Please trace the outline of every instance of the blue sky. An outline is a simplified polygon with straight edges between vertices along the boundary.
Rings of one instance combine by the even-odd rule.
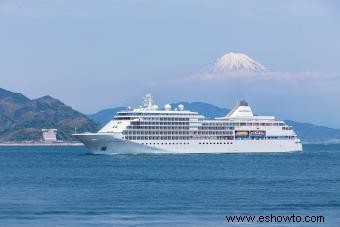
[[[141,96],[147,92],[153,93],[159,104],[175,101],[204,101],[224,107],[232,107],[241,97],[249,100],[257,113],[274,114],[283,119],[290,119],[321,124],[340,128],[340,34],[340,4],[336,1],[267,1],[263,0],[235,1],[213,0],[208,1],[186,0],[157,1],[147,0],[101,0],[97,1],[75,0],[0,0],[0,87],[23,93],[32,99],[47,94],[51,95],[81,111],[92,112],[108,107],[126,105],[139,105]],[[270,80],[244,81],[180,81],[193,75],[222,55],[230,51],[245,53],[269,68],[288,76]]]

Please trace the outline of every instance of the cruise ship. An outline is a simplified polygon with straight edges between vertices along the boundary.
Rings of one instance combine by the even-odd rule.
[[[166,104],[163,109],[159,109],[157,105],[154,105],[152,96],[149,94],[144,97],[143,106],[134,109],[128,108],[124,111],[119,112],[101,129],[96,133],[91,133],[73,134],[79,140],[89,149],[90,153],[97,154],[105,154],[154,153],[235,153],[258,152],[287,152],[302,151],[302,144],[293,129],[282,121],[276,120],[274,116],[255,116],[251,108],[246,101],[242,101],[235,107],[224,117],[212,119],[208,119],[196,112],[188,111],[182,104],[176,107]]]

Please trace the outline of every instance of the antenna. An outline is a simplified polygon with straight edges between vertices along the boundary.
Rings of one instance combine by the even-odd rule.
[[[143,104],[144,108],[149,109],[151,109],[153,105],[153,98],[151,94],[146,94],[143,98]]]

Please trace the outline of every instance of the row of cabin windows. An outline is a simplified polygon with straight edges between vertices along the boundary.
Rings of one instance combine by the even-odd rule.
[[[126,136],[125,139],[130,140],[193,140],[193,138],[189,137],[177,137],[157,136],[150,136],[146,137],[142,136]],[[235,140],[279,140],[287,140],[294,139],[297,137],[295,136],[280,136],[276,137],[236,137]],[[220,140],[232,140],[235,138],[233,137],[210,137],[212,138],[207,137],[203,137],[201,138],[194,138],[197,139],[201,139]],[[216,143],[211,143],[214,144]]]
[[[191,127],[173,126],[137,126],[128,126],[127,129],[131,129],[152,130],[189,130],[190,128]],[[227,127],[215,128],[201,127],[197,127],[198,131],[204,131],[202,130],[209,131],[207,130],[212,131],[233,130],[233,127]]]
[[[133,120],[136,118],[134,117],[121,117],[118,116],[113,118],[115,120]]]
[[[198,140],[234,140],[234,136],[221,136],[215,135],[213,136],[194,136],[193,139]]]
[[[233,131],[190,131],[176,131],[178,130],[170,131],[153,131],[135,130],[127,130],[123,131],[124,136],[125,135],[190,135],[188,134],[197,135],[232,135],[234,134]]]
[[[226,123],[220,122],[210,122],[208,123],[202,123],[202,126],[209,126],[207,127],[214,126],[285,126],[285,124],[283,123],[279,123],[277,122],[273,123],[269,123],[261,122],[263,123],[257,122],[230,122]]]
[[[187,142],[179,142],[175,143],[142,143],[144,146],[144,144],[147,145],[188,145],[191,143]]]
[[[164,122],[156,121],[152,122],[148,121],[134,121],[136,122],[131,122],[131,125],[166,125],[164,126],[171,125],[188,125],[191,123],[187,122]]]
[[[174,143],[175,142],[171,143],[142,143],[142,145],[188,145],[191,143],[187,142],[178,142]],[[233,142],[199,142],[200,145],[214,145],[219,144],[217,145],[228,144],[233,144]]]
[[[146,130],[150,129],[165,130],[169,129],[178,130],[189,130],[189,127],[185,126],[186,127],[180,126],[159,126],[161,127],[157,126],[128,126],[127,129],[139,129]]]
[[[291,129],[283,123],[264,123],[246,122],[236,122],[232,123],[202,123],[202,126],[199,126],[204,128],[219,129],[229,129],[224,127],[244,126],[284,126],[287,130]],[[160,121],[137,121],[130,124],[135,125],[188,125],[191,123],[187,121],[186,122],[180,121],[168,121],[164,122]]]
[[[195,131],[194,134],[197,135],[232,135],[235,133],[232,131]]]
[[[121,139],[132,140],[197,140],[201,139],[210,140],[232,140],[235,138],[232,136],[203,136],[199,137],[185,136],[126,136]]]
[[[187,140],[192,139],[188,136],[125,136],[125,139],[130,140]]]
[[[204,127],[199,126],[198,129],[201,130],[232,130],[235,128],[233,127],[222,127],[210,126],[212,127],[202,126]]]
[[[127,130],[122,133],[125,135],[188,135],[191,133],[188,131],[135,131]]]
[[[238,140],[281,140],[294,139],[298,137],[295,136],[274,136],[258,137],[241,137],[243,136],[237,137],[236,135],[235,139]]]
[[[168,117],[164,118],[163,117],[159,118],[160,120],[161,121],[171,121],[169,122],[176,121],[188,121],[191,119],[189,118],[166,118]],[[150,119],[153,120],[155,119]]]
[[[199,142],[199,144],[205,145],[205,144],[209,145],[208,144],[212,145],[213,144],[220,144],[218,145],[227,144],[233,144],[233,142]]]

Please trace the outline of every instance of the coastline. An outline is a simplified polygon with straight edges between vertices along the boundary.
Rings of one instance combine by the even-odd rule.
[[[78,142],[57,142],[53,143],[39,142],[2,142],[4,143],[0,143],[0,147],[6,147],[23,146],[84,146],[82,143]]]

